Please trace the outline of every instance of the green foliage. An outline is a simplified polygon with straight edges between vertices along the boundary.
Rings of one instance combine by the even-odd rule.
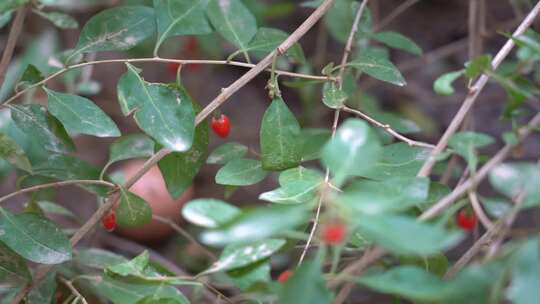
[[[216,183],[224,185],[241,186],[245,186],[255,184],[263,180],[266,176],[267,172],[263,170],[261,162],[253,159],[233,159],[220,169],[217,173],[215,179]]]
[[[442,95],[453,95],[455,91],[452,85],[455,80],[456,80],[463,75],[464,75],[465,71],[464,70],[460,70],[458,71],[457,71],[446,73],[442,75],[438,78],[436,80],[434,83],[433,88],[436,93]]]
[[[524,195],[522,208],[534,207],[540,203],[540,168],[537,164],[531,163],[506,163],[498,166],[490,172],[489,179],[493,187],[498,191],[511,199],[515,199],[520,195]]]
[[[471,172],[475,172],[477,167],[478,161],[478,157],[476,151],[478,149],[489,145],[494,142],[493,138],[487,135],[479,133],[471,132],[458,132],[451,137],[448,143],[448,145],[467,161],[469,168]]]
[[[339,89],[335,82],[326,82],[323,86],[323,97],[322,99],[324,104],[330,108],[336,109],[343,107],[344,104],[348,97],[347,95],[343,90]]]
[[[7,161],[18,168],[26,171],[30,173],[32,172],[32,170],[30,162],[24,153],[21,147],[11,138],[4,134],[0,133],[0,158],[1,158]]]
[[[410,53],[414,55],[421,56],[422,54],[422,49],[418,45],[408,38],[403,35],[399,33],[389,31],[391,32],[383,32],[377,33],[372,37],[376,40],[390,47],[404,51]]]
[[[35,13],[47,20],[51,22],[56,26],[61,29],[75,29],[79,27],[78,23],[75,19],[68,15],[63,13],[57,12],[46,12],[38,10],[34,10]]]
[[[383,54],[372,49],[365,49],[361,54],[347,65],[349,65],[367,74],[372,77],[398,86],[403,86],[407,84],[405,80],[395,65],[386,58]]]
[[[223,201],[215,199],[197,199],[192,201],[191,201],[184,206],[182,210],[182,214],[185,219],[194,224],[202,227],[211,228],[215,228],[226,223],[241,213],[240,209]]]
[[[152,211],[150,207],[146,201],[140,197],[134,194],[123,188],[120,188],[120,204],[116,210],[117,222],[119,226],[130,227],[139,227],[149,223],[152,219]]]
[[[279,295],[280,303],[291,304],[295,303],[298,304],[320,304],[331,303],[333,299],[333,295],[327,288],[321,272],[321,265],[319,260],[304,263],[298,268],[284,286]]]
[[[239,158],[243,158],[248,151],[248,147],[238,143],[230,142],[222,145],[215,149],[208,157],[206,161],[209,164],[216,164],[223,165],[234,159]]]

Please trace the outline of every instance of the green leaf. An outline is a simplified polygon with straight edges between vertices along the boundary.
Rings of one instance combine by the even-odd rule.
[[[44,88],[48,96],[48,104],[50,113],[56,117],[64,126],[69,133],[76,134],[78,133],[92,135],[99,137],[116,137],[121,135],[115,123],[97,106],[91,101],[85,98],[75,95],[60,93]]]
[[[28,64],[28,65],[24,71],[17,84],[16,89],[25,88],[26,88],[39,82],[43,80],[44,79],[42,74],[40,70],[35,66],[31,64]]]
[[[265,112],[262,120],[260,132],[260,141],[262,165],[265,170],[279,171],[298,166],[301,160],[301,153],[302,145],[300,137],[301,130],[299,124],[294,115],[289,109],[282,98],[275,98]]]
[[[388,31],[390,32],[381,32],[377,33],[372,37],[376,40],[392,48],[399,49],[418,56],[422,56],[422,49],[413,41],[400,33],[396,32]]]
[[[528,49],[537,55],[537,56],[540,55],[540,43],[538,40],[538,33],[530,29],[528,29],[525,33],[520,35],[516,37],[511,37],[512,39],[518,46],[523,47]]]
[[[482,197],[480,200],[485,210],[488,215],[494,218],[499,219],[507,215],[511,211],[512,207],[511,203],[506,199],[498,197]]]
[[[455,91],[452,85],[455,80],[456,80],[463,75],[464,75],[465,71],[463,70],[458,70],[460,71],[455,71],[447,73],[444,74],[437,78],[433,85],[433,88],[436,93],[440,95],[447,95],[445,96],[451,95],[455,93]]]
[[[0,14],[2,14],[6,12],[17,8],[29,2],[29,0],[2,0],[2,2],[0,4]]]
[[[59,121],[48,113],[45,107],[40,105],[32,104],[30,105],[18,105],[10,106],[11,112],[11,117],[19,129],[42,146],[46,150],[57,153],[63,153],[75,151],[75,147],[65,130]]]
[[[135,303],[138,304],[180,304],[184,303],[183,301],[176,298],[162,297],[164,298],[157,298],[154,296],[148,296]]]
[[[72,58],[81,53],[104,51],[120,51],[130,49],[156,33],[156,25],[154,11],[152,8],[141,6],[119,6],[102,11],[91,18],[85,25],[81,31],[80,37],[74,52],[69,56]]]
[[[446,273],[448,269],[449,263],[447,257],[443,254],[436,254],[431,256],[425,257],[427,256],[406,256],[400,257],[399,261],[401,265],[412,265],[420,267],[429,272],[438,276],[442,278]]]
[[[271,268],[268,259],[266,259],[256,263],[240,268],[228,271],[227,270],[227,275],[234,285],[240,289],[244,291],[249,291],[252,286],[257,286],[260,284],[265,284],[270,282],[271,280],[270,272]]]
[[[512,303],[521,304],[532,304],[537,302],[540,297],[540,289],[537,287],[540,286],[540,278],[538,274],[540,271],[540,242],[538,238],[528,240],[513,256],[512,281],[508,289],[507,294]]]
[[[320,158],[322,147],[331,137],[331,131],[327,129],[318,129],[308,128],[301,131],[301,140],[303,141],[302,150],[302,161],[306,161],[318,159]]]
[[[259,195],[259,199],[262,200],[282,204],[300,204],[308,202],[313,200],[316,196],[316,191],[319,184],[318,182],[308,181],[292,181],[287,183],[286,183],[279,188],[271,191],[262,193]]]
[[[279,303],[288,304],[327,304],[331,303],[333,299],[333,295],[326,285],[326,282],[320,269],[321,265],[320,261],[305,261],[300,267],[296,269],[291,277],[285,283],[279,294]]]
[[[152,156],[155,148],[154,141],[147,136],[143,134],[133,134],[131,135],[123,136],[117,139],[110,145],[109,160],[108,164],[123,160],[137,158],[144,158]]]
[[[346,93],[343,90],[339,89],[335,82],[325,82],[323,86],[323,97],[322,99],[324,104],[328,107],[334,109],[342,108],[344,104],[348,97]]]
[[[245,156],[248,151],[247,147],[241,144],[233,142],[229,142],[222,145],[215,149],[208,157],[206,161],[207,164],[219,164],[223,165],[234,159],[241,158]]]
[[[257,31],[257,26],[255,18],[252,14],[240,0],[210,0],[207,9],[207,15],[214,28],[223,38],[232,43],[240,49],[243,50],[247,48],[249,43],[256,33]]]
[[[162,84],[149,83],[143,80],[139,74],[139,70],[128,63],[126,65],[128,69],[127,73],[122,76],[118,84],[118,97],[124,114],[135,111],[134,118],[139,127],[147,134],[154,138],[161,145],[174,151],[184,152],[190,149],[193,142],[195,127],[195,113],[193,108],[191,99],[183,88],[170,86]]]
[[[226,271],[243,267],[260,261],[269,257],[280,249],[285,245],[286,241],[281,239],[268,239],[266,240],[261,240],[246,244],[236,244],[228,245],[223,251],[218,260],[211,265],[209,269],[205,270],[201,275],[206,275],[212,273]]]
[[[363,236],[377,243],[386,249],[394,253],[402,255],[429,255],[434,254],[451,247],[458,243],[462,238],[462,233],[445,231],[442,227],[436,225],[420,222],[413,218],[391,215],[368,215],[355,222]]]
[[[216,246],[222,246],[227,244],[245,242],[251,242],[275,236],[285,231],[290,230],[306,222],[309,216],[309,209],[302,205],[273,205],[269,207],[262,207],[254,209],[243,210],[241,214],[235,217],[231,220],[215,229],[209,230],[202,234],[201,239],[204,243]]]
[[[368,49],[361,51],[359,56],[348,64],[349,65],[356,68],[372,77],[382,81],[388,82],[395,85],[400,86],[407,85],[405,80],[395,65],[386,58],[381,54]]]
[[[44,12],[40,10],[33,10],[36,14],[45,19],[51,22],[56,26],[59,28],[64,29],[75,29],[79,27],[77,20],[76,20],[72,17],[66,14],[58,12]]]
[[[42,211],[47,214],[52,214],[64,216],[74,219],[78,219],[75,214],[74,215],[71,211],[64,207],[58,204],[48,201],[38,201],[37,204]]]
[[[0,207],[0,240],[11,249],[23,257],[34,262],[44,264],[58,264],[70,260],[72,256],[71,247],[69,240],[54,223],[40,216],[30,213],[13,214],[3,208]]]
[[[249,43],[246,49],[241,51],[248,51],[258,58],[263,58],[270,53],[275,49],[284,41],[288,38],[289,34],[285,32],[278,29],[268,28],[261,27],[263,28],[259,28],[257,32],[253,38]],[[304,53],[301,47],[298,43],[294,43],[285,53],[287,57],[296,63],[301,64],[305,63],[305,58]]]
[[[360,180],[347,187],[337,200],[340,205],[350,210],[359,212],[364,215],[379,214],[391,212],[400,212],[408,209],[426,201],[428,197],[429,187],[429,179],[425,178],[407,177],[395,177],[382,181]]]
[[[409,177],[415,176],[422,165],[429,155],[430,151],[429,149],[409,146],[408,144],[402,142],[384,146],[380,154],[380,156],[370,168],[360,176],[376,180],[384,180],[391,177],[404,176],[402,177],[411,176]]]
[[[381,146],[377,137],[366,123],[358,119],[347,119],[338,129],[335,137],[330,140],[324,147],[322,153],[322,161],[327,168],[333,173],[336,187],[342,185],[348,175],[361,175],[367,171],[378,160],[381,148]]]
[[[182,216],[188,221],[196,225],[208,228],[215,228],[226,223],[241,213],[240,209],[221,200],[206,198],[201,199],[196,199],[189,202],[182,208]]]
[[[24,259],[1,242],[0,243],[0,282],[7,282],[11,284],[23,284],[31,280],[31,275],[25,260]]]
[[[1,29],[5,26],[11,21],[13,13],[14,12],[10,10],[8,11],[0,12],[0,29]]]
[[[208,123],[202,122],[196,127],[194,141],[192,147],[186,152],[174,152],[169,154],[158,162],[159,167],[165,181],[168,190],[172,197],[179,198],[185,190],[189,188],[200,169],[204,164],[208,154],[209,134]]]
[[[26,298],[26,304],[35,304],[52,303],[55,296],[57,287],[56,278],[56,272],[52,271],[46,275],[39,285],[32,289],[28,294]]]
[[[107,272],[122,276],[130,276],[128,275],[140,276],[144,275],[144,271],[147,267],[149,263],[149,254],[147,250],[144,250],[142,253],[131,260],[110,266],[106,268]]]
[[[215,178],[216,183],[224,185],[245,186],[255,184],[263,180],[267,174],[262,168],[261,162],[257,160],[247,159],[234,159],[229,162],[218,171]]]
[[[491,70],[491,59],[492,61],[491,55],[483,55],[475,58],[469,61],[465,64],[465,76],[470,79],[473,79],[486,72],[487,71]]]
[[[211,33],[212,29],[209,24],[205,15],[205,10],[209,0],[153,0],[156,16],[158,35],[158,40],[154,49],[157,51],[163,42],[170,37],[184,35],[203,35]]]
[[[476,150],[491,144],[494,143],[494,139],[490,136],[485,134],[472,132],[458,132],[452,136],[449,140],[448,145],[467,161],[469,168],[471,172],[475,172],[478,164],[478,159]]]
[[[138,227],[143,226],[149,223],[152,219],[152,210],[146,201],[140,197],[127,190],[123,188],[120,188],[120,203],[116,211],[117,220],[117,224],[122,227]]]
[[[341,43],[345,43],[347,40],[353,24],[356,12],[357,12],[359,3],[351,0],[340,0],[335,2],[333,6],[324,17],[324,21],[327,28],[332,37]],[[364,10],[359,27],[360,36],[364,32],[369,32],[371,29],[371,15],[367,6]],[[313,3],[312,7],[317,8],[322,1],[318,3]]]
[[[514,163],[507,163],[499,165],[492,170],[489,175],[489,179],[491,184],[495,189],[509,198],[514,199],[523,192],[525,192],[522,208],[527,208],[537,206],[540,202],[540,168],[537,164],[520,162],[516,162]]]
[[[113,265],[119,264],[128,261],[125,258],[112,252],[101,249],[95,248],[81,248],[75,256],[74,261],[76,264],[83,265],[87,267],[93,268],[101,270]]]
[[[305,182],[309,182],[313,184],[317,184],[323,181],[324,177],[318,170],[310,169],[300,166],[299,167],[286,170],[282,172],[279,176],[279,184],[284,187],[287,183],[303,181]]]
[[[32,173],[32,168],[30,162],[21,147],[12,139],[6,135],[0,132],[0,159],[4,159],[16,167],[25,171]]]

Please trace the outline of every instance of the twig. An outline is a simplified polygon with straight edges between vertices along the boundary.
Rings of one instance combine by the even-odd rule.
[[[200,243],[187,232],[173,221],[167,218],[156,215],[151,216],[156,220],[162,223],[169,225],[171,228],[184,237],[191,243],[197,247],[206,255],[213,261],[216,261],[217,259],[216,255],[210,251],[204,246]]]
[[[27,6],[23,6],[17,10],[17,13],[10,30],[7,42],[3,52],[1,61],[0,62],[0,87],[3,85],[7,69],[12,58],[14,49],[19,36],[22,30],[27,10]]]
[[[73,281],[66,280],[65,278],[61,277],[58,279],[71,291],[74,296],[75,294],[76,299],[78,299],[84,304],[88,304],[88,302],[86,300],[74,286],[72,282]]]
[[[423,147],[424,148],[434,149],[435,145],[418,141],[413,140],[408,138],[403,135],[392,129],[390,125],[381,123],[375,119],[364,113],[358,110],[350,108],[345,106],[341,109],[343,110],[361,117],[365,120],[374,125],[384,130],[391,135],[395,137],[395,138],[404,142],[411,146]]]
[[[344,51],[341,62],[341,66],[339,70],[337,79],[339,88],[342,88],[343,82],[343,76],[348,58],[352,50],[354,39],[358,29],[358,25],[361,19],[363,12],[368,0],[364,0],[359,7],[356,13]],[[325,188],[319,198],[315,215],[308,239],[301,254],[297,266],[301,265],[313,240],[318,224],[326,190]],[[341,110],[337,108],[334,113],[334,117],[332,127],[332,138],[335,136]],[[330,172],[327,168],[325,175],[325,186],[329,185]]]
[[[100,185],[114,188],[117,186],[114,184],[106,181],[96,180],[70,180],[68,181],[62,181],[43,184],[21,189],[17,191],[11,193],[0,198],[0,203],[11,198],[25,193],[38,191],[44,189],[48,188],[79,184],[80,185],[84,184],[91,185]]]
[[[494,224],[491,221],[487,216],[484,211],[478,198],[476,191],[469,191],[469,192],[468,196],[471,203],[471,205],[476,215],[486,230],[488,230],[492,228]]]
[[[226,88],[196,116],[195,124],[198,125],[217,108],[227,101],[227,99],[268,67],[271,63],[275,54],[281,55],[293,45],[311,29],[314,25],[331,7],[335,0],[324,0],[322,4],[283,42],[279,46],[245,74]],[[106,203],[99,207],[96,211],[78,231],[72,236],[71,241],[72,246],[75,246],[117,202],[118,195],[112,195],[107,199]],[[171,151],[167,149],[162,149],[145,162],[145,163],[123,186],[128,189],[154,165]],[[21,289],[12,302],[14,304],[18,304],[32,288],[41,282],[52,266],[47,266],[41,271],[36,273],[31,284]]]
[[[490,78],[487,74],[483,74],[469,90],[469,92],[461,107],[439,141],[435,149],[431,151],[430,155],[420,170],[417,176],[421,177],[425,177],[429,175],[436,161],[436,156],[442,152],[446,147],[449,139],[458,129],[461,124],[489,79]],[[512,35],[514,37],[521,35],[532,23],[540,11],[540,2],[538,2]],[[497,68],[514,47],[514,42],[510,37],[494,58],[491,63],[492,70],[496,70]]]
[[[135,58],[100,60],[84,62],[78,64],[74,64],[63,68],[40,81],[18,92],[4,102],[2,105],[8,104],[30,90],[45,84],[51,80],[71,70],[93,65],[117,63],[142,63],[147,62],[170,63],[177,63],[183,65],[197,64],[216,65],[226,65],[250,68],[256,67],[255,64],[234,61],[216,60],[194,60],[174,59],[155,57],[149,58]],[[311,75],[280,70],[276,70],[275,73],[279,75],[314,80],[327,81],[335,79],[324,76]],[[270,72],[269,69],[262,69],[268,72]]]

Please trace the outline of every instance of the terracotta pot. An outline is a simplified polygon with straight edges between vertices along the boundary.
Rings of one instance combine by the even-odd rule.
[[[193,187],[188,188],[177,200],[173,199],[168,192],[160,171],[158,167],[154,166],[140,179],[129,190],[138,195],[147,201],[152,209],[154,215],[157,215],[174,220],[178,224],[181,219],[181,209],[184,203],[190,200],[193,195]],[[176,232],[168,225],[157,221],[153,219],[151,223],[138,228],[119,228],[118,232],[122,235],[138,241],[159,241],[171,236]],[[121,169],[127,179],[135,174],[144,163],[143,159],[125,162]]]

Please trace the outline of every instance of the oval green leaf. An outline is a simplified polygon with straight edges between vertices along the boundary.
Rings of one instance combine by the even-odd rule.
[[[210,228],[215,228],[226,223],[241,213],[240,209],[223,201],[215,199],[205,198],[201,199],[192,200],[183,207],[182,214],[185,219],[193,224],[203,227]]]
[[[234,159],[221,168],[217,173],[215,179],[216,183],[224,185],[241,186],[246,186],[258,183],[266,177],[267,172],[263,170],[261,162],[257,160],[247,159]]]

